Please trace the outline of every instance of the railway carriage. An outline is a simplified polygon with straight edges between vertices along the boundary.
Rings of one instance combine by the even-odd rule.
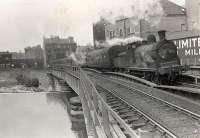
[[[86,67],[87,67],[103,70],[113,70],[114,68],[113,69],[114,61],[115,57],[122,51],[125,51],[126,48],[124,47],[118,46],[114,46],[112,47],[108,47],[99,49],[89,52],[86,56]]]
[[[110,55],[108,53],[109,48],[105,48],[103,49],[99,49],[92,52],[88,53],[86,58],[86,62],[89,68],[90,67],[98,69],[109,69],[111,66],[110,59]]]

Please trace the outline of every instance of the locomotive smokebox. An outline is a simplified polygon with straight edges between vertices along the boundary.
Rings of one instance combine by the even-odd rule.
[[[160,41],[166,39],[166,31],[165,30],[161,30],[159,31],[158,32],[158,33]]]

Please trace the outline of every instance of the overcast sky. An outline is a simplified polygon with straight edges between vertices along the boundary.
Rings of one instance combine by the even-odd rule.
[[[92,43],[92,23],[96,21],[101,15],[100,15],[103,10],[109,10],[112,8],[113,11],[119,10],[118,6],[123,6],[121,10],[126,7],[128,2],[137,1],[137,0],[126,0],[126,2],[123,0],[119,0],[115,3],[113,3],[113,0],[83,0],[65,0],[4,0],[0,0],[0,36],[1,36],[0,43],[0,51],[19,51],[19,50],[23,51],[24,47],[37,45],[42,43],[43,36],[49,37],[51,35],[58,35],[62,37],[74,36],[79,45],[84,45],[88,43]],[[170,0],[178,4],[183,5],[185,0]],[[142,0],[144,1],[141,3],[144,3],[148,0]],[[156,0],[149,0],[147,1],[158,1]]]

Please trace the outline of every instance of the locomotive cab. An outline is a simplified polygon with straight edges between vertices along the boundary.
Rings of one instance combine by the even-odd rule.
[[[157,64],[156,66],[157,70],[158,78],[156,78],[162,80],[165,82],[169,83],[174,82],[178,75],[179,75],[180,71],[180,60],[178,57],[177,52],[177,48],[175,44],[173,42],[166,40],[165,35],[165,31],[160,31],[158,32],[160,40],[155,46],[154,44],[153,50],[155,54],[155,55],[153,54]]]
[[[158,51],[158,55],[162,60],[166,61],[170,61],[177,58],[177,50],[175,45],[170,42],[166,42],[161,48],[160,47]]]

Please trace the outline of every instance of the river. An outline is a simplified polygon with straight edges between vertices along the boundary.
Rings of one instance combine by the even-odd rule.
[[[0,137],[3,138],[75,138],[75,134],[71,131],[71,125],[67,112],[63,106],[57,101],[49,102],[48,98],[47,98],[46,94],[42,94],[39,93],[35,94],[1,94],[0,97],[0,108],[1,112],[0,117]],[[49,101],[52,101],[52,97],[51,100]]]
[[[49,94],[41,93],[35,92],[37,93],[11,93],[5,94],[1,93],[0,96],[0,138],[76,138],[76,136],[71,129],[71,123],[65,106],[59,98],[58,94]],[[2,86],[0,89],[1,91],[6,90]]]

